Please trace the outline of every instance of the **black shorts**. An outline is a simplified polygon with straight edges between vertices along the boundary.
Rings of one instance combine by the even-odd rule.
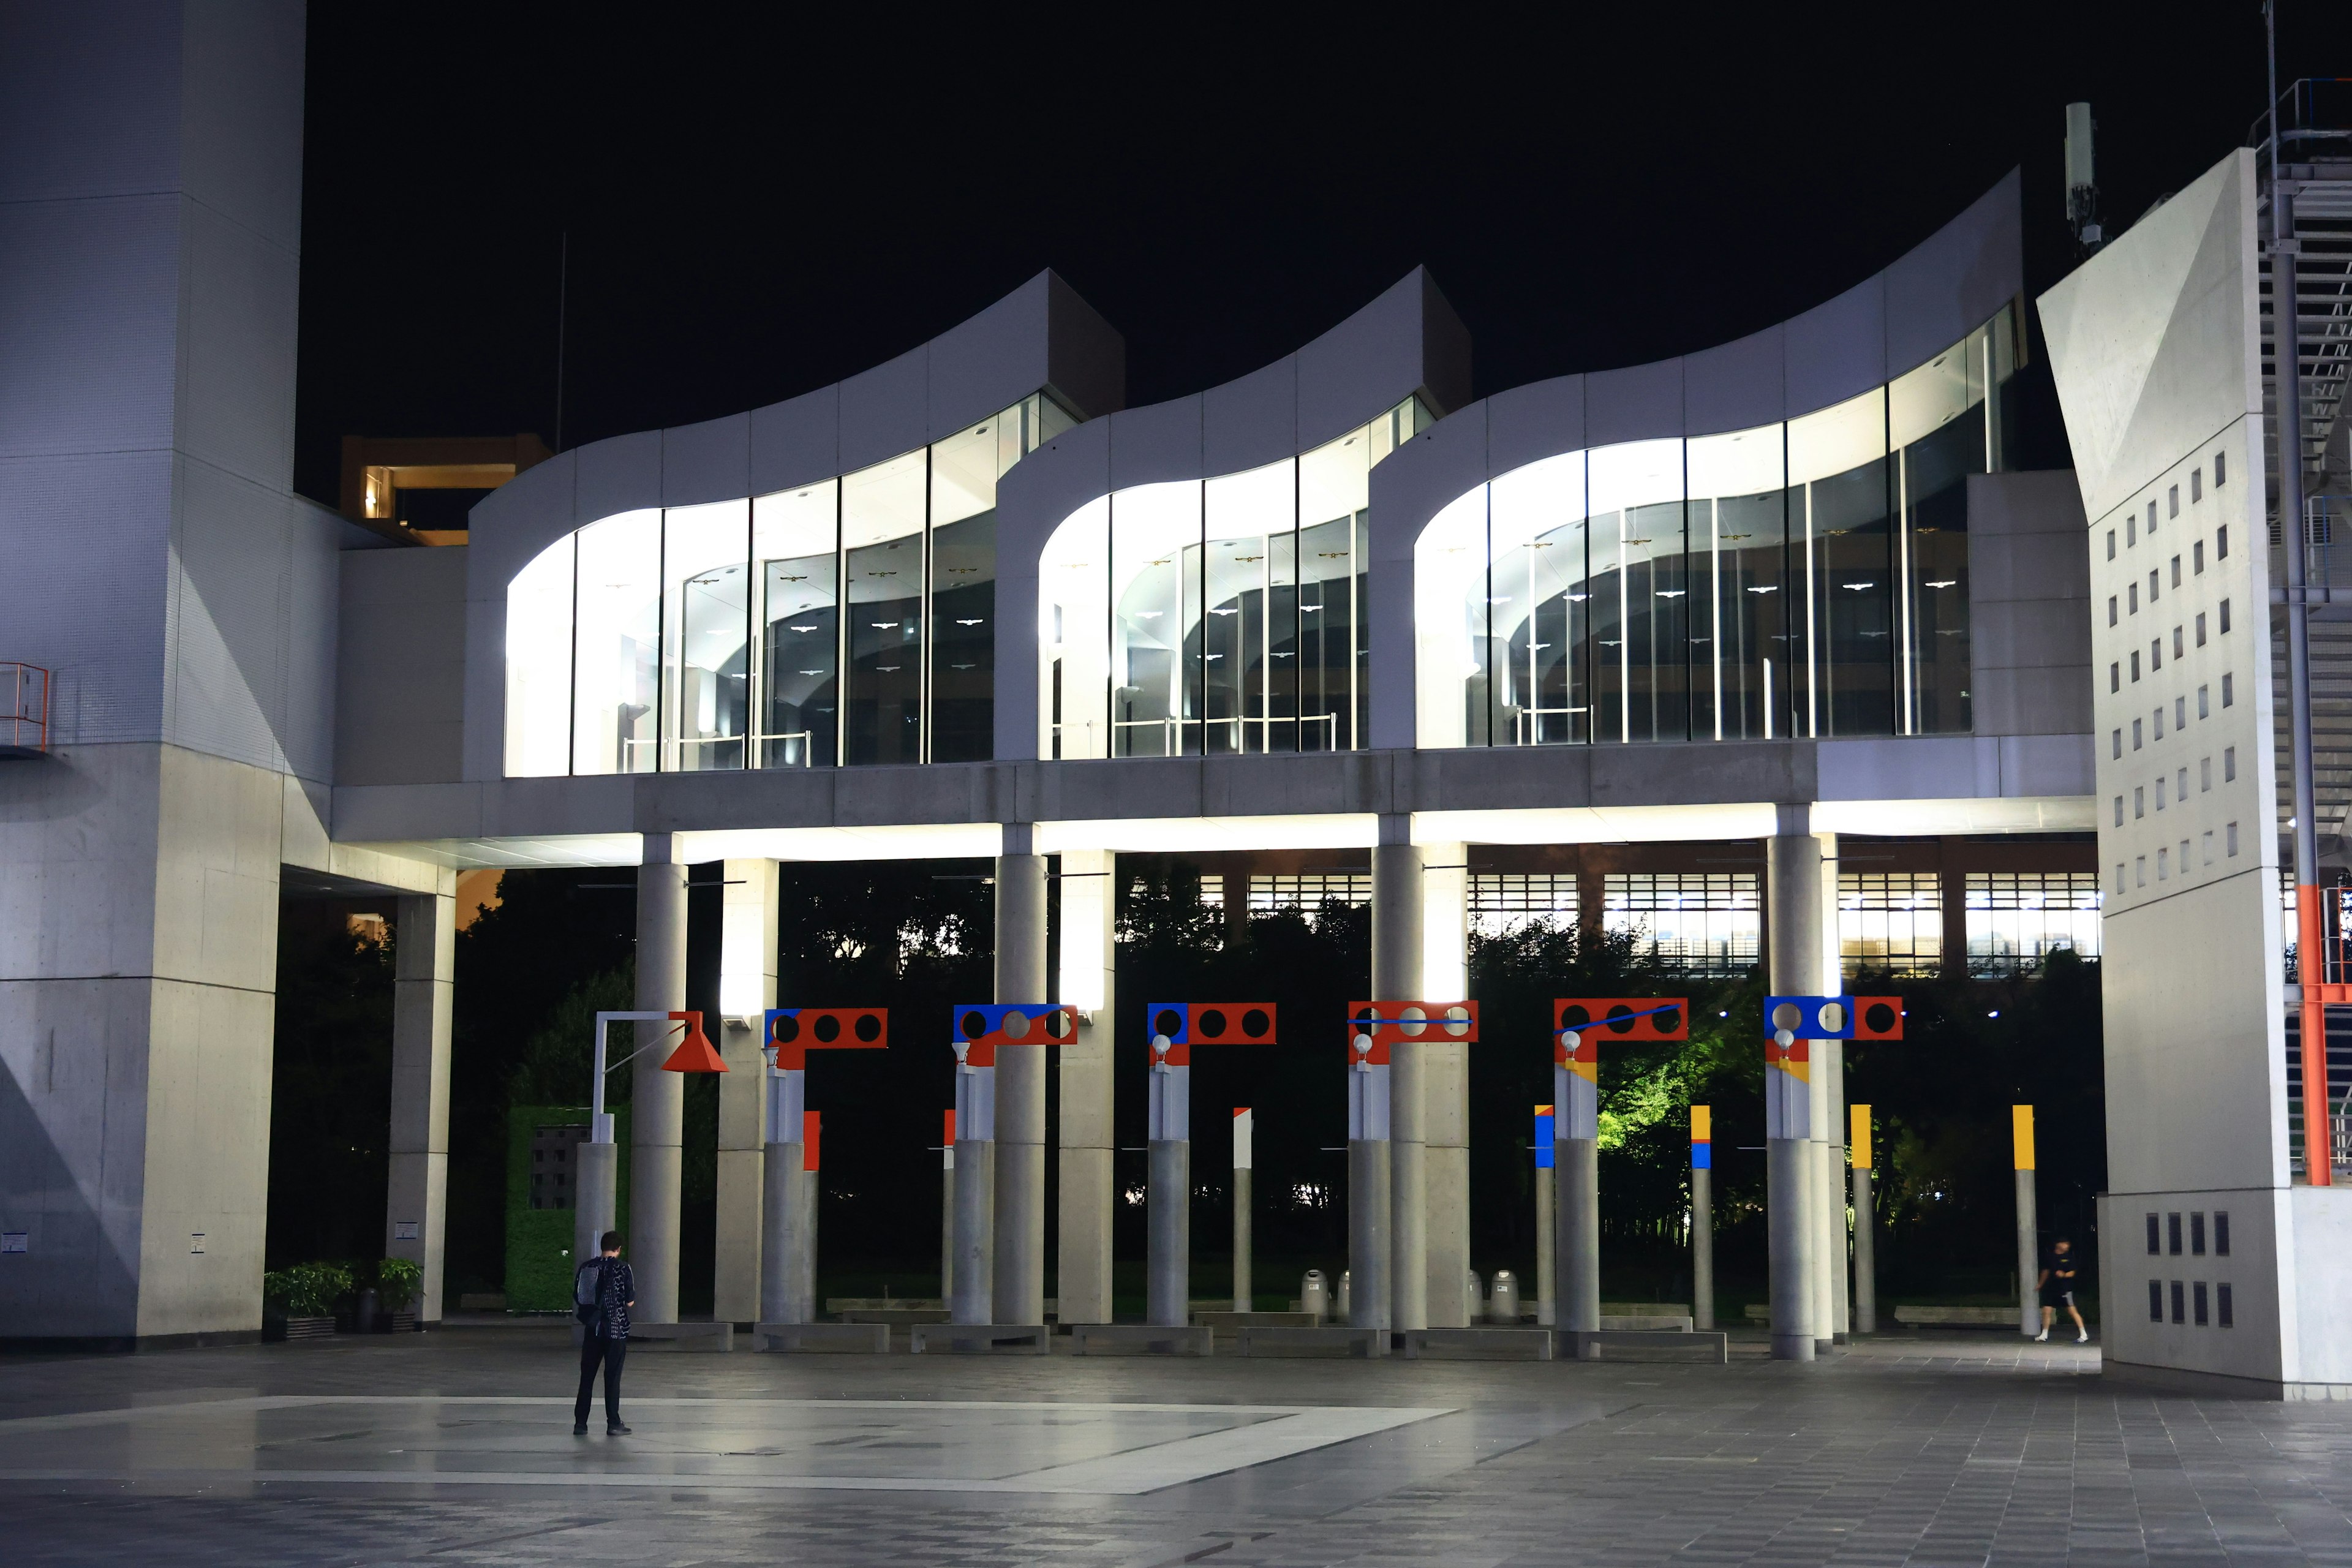
[[[2072,1286],[2064,1286],[2053,1281],[2041,1289],[2041,1306],[2053,1309],[2071,1309],[2074,1305],[2074,1289]]]

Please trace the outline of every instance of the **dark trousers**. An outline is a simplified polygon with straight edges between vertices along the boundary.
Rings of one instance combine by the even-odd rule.
[[[608,1426],[620,1425],[619,1389],[627,1342],[625,1339],[608,1339],[593,1333],[583,1339],[580,1382],[575,1405],[575,1426],[586,1424],[598,1367],[603,1365],[605,1410]]]

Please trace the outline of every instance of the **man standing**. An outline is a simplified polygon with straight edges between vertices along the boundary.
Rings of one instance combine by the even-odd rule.
[[[2068,1237],[2057,1237],[2036,1282],[2040,1294],[2042,1327],[2035,1341],[2047,1342],[2059,1308],[2064,1308],[2077,1330],[2077,1343],[2087,1342],[2087,1331],[2074,1297],[2077,1285],[2077,1270]]]
[[[600,1257],[583,1263],[575,1272],[576,1314],[584,1326],[579,1386],[575,1405],[574,1436],[585,1435],[597,1368],[602,1364],[608,1435],[627,1435],[632,1429],[622,1422],[619,1411],[619,1387],[634,1301],[634,1279],[630,1266],[619,1258],[624,1239],[618,1231],[605,1231],[600,1239]]]

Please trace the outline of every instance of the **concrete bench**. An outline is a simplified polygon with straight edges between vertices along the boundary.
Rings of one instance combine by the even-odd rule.
[[[835,1352],[855,1353],[887,1353],[891,1329],[887,1323],[836,1322],[833,1323],[758,1323],[753,1333],[754,1346],[757,1351],[792,1353],[798,1352]]]
[[[734,1347],[734,1329],[731,1321],[694,1321],[676,1323],[650,1323],[632,1322],[628,1337],[630,1350],[716,1352],[730,1352]]]
[[[1559,1331],[1559,1344],[1571,1359],[1581,1361],[1652,1362],[1687,1361],[1711,1364],[1727,1364],[1727,1335],[1719,1331],[1652,1331],[1603,1330],[1600,1331]]]
[[[1407,1359],[1528,1359],[1548,1361],[1554,1359],[1555,1337],[1551,1330],[1488,1326],[1481,1327],[1445,1327],[1402,1331],[1402,1355]]]
[[[1286,1311],[1258,1310],[1243,1312],[1227,1310],[1200,1310],[1191,1313],[1193,1323],[1229,1336],[1246,1327],[1313,1327],[1321,1325],[1328,1320],[1303,1310]]]
[[[1046,1325],[964,1324],[919,1324],[909,1328],[910,1353],[1005,1353],[1044,1355],[1051,1354],[1051,1331]]]
[[[1896,1321],[1911,1327],[1986,1327],[2015,1330],[2021,1321],[2019,1306],[1981,1306],[1902,1304],[1893,1308],[1893,1316]]]
[[[1339,1354],[1360,1359],[1381,1358],[1389,1354],[1389,1331],[1343,1326],[1243,1326],[1235,1331],[1236,1353],[1242,1356]]]
[[[1205,1326],[1173,1326],[1134,1324],[1073,1324],[1067,1331],[1073,1354],[1083,1355],[1108,1351],[1114,1352],[1206,1356],[1213,1354],[1213,1331]]]
[[[1599,1321],[1601,1331],[1607,1331],[1689,1332],[1695,1328],[1692,1316],[1663,1311],[1654,1314],[1611,1315],[1605,1311]]]

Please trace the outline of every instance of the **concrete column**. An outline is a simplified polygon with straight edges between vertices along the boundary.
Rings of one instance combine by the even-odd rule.
[[[1108,851],[1079,851],[1062,856],[1063,879],[1055,885],[1060,910],[1056,1000],[1080,1009],[1082,1019],[1075,1043],[1059,1047],[1058,1114],[1057,1317],[1060,1323],[1111,1322],[1111,1287],[1115,1084],[1113,1049],[1116,991],[1115,914],[1117,857]]]
[[[1348,1322],[1353,1327],[1384,1329],[1392,1327],[1391,1293],[1388,1287],[1391,1250],[1391,1146],[1388,1138],[1350,1138],[1349,1144],[1349,1269]]]
[[[416,1262],[424,1271],[415,1305],[421,1322],[438,1322],[443,1316],[448,1111],[454,965],[455,900],[449,893],[402,895],[397,907],[394,1039],[386,1225],[383,1256]]]
[[[1189,1275],[1190,1140],[1154,1138],[1148,1142],[1148,1322],[1159,1325],[1183,1325],[1189,1321]]]
[[[1253,1168],[1247,1165],[1237,1165],[1233,1172],[1233,1286],[1234,1310],[1239,1313],[1254,1310],[1254,1282],[1252,1266],[1253,1229]]]
[[[1555,1166],[1542,1166],[1535,1171],[1537,1261],[1535,1286],[1538,1293],[1535,1308],[1538,1326],[1555,1327],[1558,1291],[1556,1275]]]
[[[1468,1061],[1472,1045],[1440,1039],[1423,1045],[1426,1208],[1426,1281],[1428,1321],[1434,1326],[1468,1326],[1479,1309],[1469,1295],[1470,1233]],[[1448,1003],[1467,998],[1468,874],[1464,843],[1423,846],[1422,909],[1423,949],[1421,996]]]
[[[2040,1333],[2039,1297],[2035,1288],[2039,1268],[2037,1173],[2032,1106],[2017,1105],[2012,1107],[2017,1273],[2019,1285],[2019,1321],[2021,1332],[2029,1338]],[[2116,1291],[2120,1303],[2124,1292]]]
[[[617,1200],[618,1145],[589,1142],[579,1145],[576,1152],[574,1243],[572,1256],[574,1267],[598,1255],[602,1234],[615,1227]]]
[[[942,1204],[940,1230],[941,1263],[940,1295],[943,1306],[954,1300],[955,1223],[957,1208],[955,1195],[955,1143],[950,1124],[942,1146]]]
[[[1816,1041],[1812,1047],[1812,1134],[1816,1164],[1812,1181],[1815,1206],[1818,1291],[1815,1318],[1817,1345],[1824,1352],[1844,1338],[1848,1326],[1848,1235],[1845,1200],[1843,1048],[1842,1041]],[[1817,992],[1835,996],[1845,992],[1839,920],[1839,868],[1836,835],[1815,834],[1822,854],[1820,912],[1822,972]]]
[[[1714,1304],[1715,1298],[1713,1230],[1711,1206],[1711,1167],[1695,1167],[1691,1172],[1691,1237],[1693,1299],[1693,1327],[1696,1330],[1711,1330],[1715,1327]]]
[[[675,1323],[677,1314],[683,1114],[683,1076],[661,1070],[670,1053],[671,1023],[647,1022],[635,1025],[637,1055],[632,1064],[631,1234],[626,1237],[639,1299],[635,1317],[648,1323]],[[686,1008],[687,868],[674,861],[671,835],[646,834],[638,883],[635,1008],[644,1011],[677,1011]]]
[[[1877,1331],[1874,1276],[1874,1236],[1873,1228],[1873,1171],[1867,1164],[1857,1164],[1851,1172],[1853,1237],[1854,1303],[1852,1332],[1873,1335]]]
[[[992,1321],[1034,1324],[1043,1321],[1045,1095],[1049,1047],[1042,1045],[1005,1047],[997,1056]],[[1045,858],[1029,852],[1032,833],[1027,823],[1004,826],[1004,853],[995,862],[995,1001],[1037,1003],[1048,1000]]]
[[[1425,1131],[1425,1045],[1400,1038],[1391,1047],[1390,1102],[1389,1284],[1391,1329],[1401,1331],[1428,1327]],[[1423,853],[1410,842],[1410,816],[1393,813],[1380,817],[1380,842],[1372,851],[1372,1000],[1380,1002],[1423,999]],[[1360,1302],[1367,1295],[1360,1274],[1353,1296]]]
[[[959,1138],[957,1142],[952,1226],[954,1247],[950,1311],[954,1322],[982,1324],[992,1321],[993,1141]]]
[[[1558,1178],[1558,1237],[1556,1247],[1559,1279],[1555,1313],[1561,1330],[1590,1331],[1600,1330],[1601,1304],[1598,1236],[1598,1140],[1570,1137],[1556,1142],[1555,1172]]]
[[[1768,1066],[1767,1154],[1770,1318],[1774,1358],[1811,1361],[1817,1352],[1818,1233],[1810,1194],[1818,1163],[1811,1129],[1812,1097],[1810,1086],[1786,1082],[1786,1074]],[[1769,990],[1780,994],[1816,994],[1822,969],[1820,947],[1821,843],[1811,834],[1808,806],[1778,806],[1778,834],[1766,843],[1768,917],[1769,924]]]
[[[807,1182],[803,1144],[797,1141],[768,1142],[762,1152],[763,1211],[766,1217],[766,1244],[760,1252],[759,1321],[793,1323],[810,1321],[803,1309],[801,1281],[804,1272],[801,1254],[805,1244],[799,1218],[804,1210]]]
[[[749,1324],[762,1309],[761,1245],[766,1141],[762,1014],[777,1003],[778,865],[771,859],[730,859],[724,862],[719,1023],[709,1032],[730,1069],[719,1079],[716,1244],[714,1269],[714,1319]],[[797,1130],[775,1129],[789,1136]]]

